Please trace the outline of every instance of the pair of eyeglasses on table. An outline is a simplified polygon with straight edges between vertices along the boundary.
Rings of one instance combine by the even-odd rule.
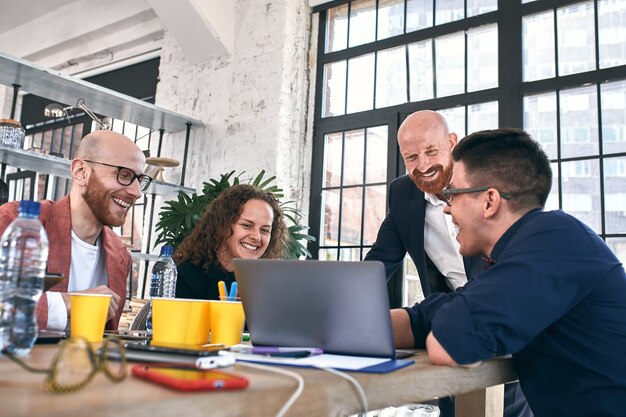
[[[116,337],[106,337],[99,349],[95,350],[90,342],[83,338],[68,339],[61,342],[48,369],[41,369],[33,367],[17,356],[6,350],[1,353],[27,371],[32,373],[45,374],[44,389],[49,392],[56,393],[70,393],[78,391],[86,386],[98,372],[102,371],[110,381],[117,383],[125,379],[127,375],[125,349],[121,340]]]

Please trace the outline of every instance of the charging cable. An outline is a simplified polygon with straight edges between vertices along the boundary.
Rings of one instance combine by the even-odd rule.
[[[294,379],[298,382],[298,386],[296,390],[286,402],[276,415],[276,417],[283,417],[296,400],[298,399],[303,391],[304,387],[304,381],[301,375],[295,372],[280,368],[242,361],[238,361],[236,365],[241,365],[254,368],[285,375],[290,377]]]
[[[368,403],[367,398],[363,389],[356,379],[355,379],[350,375],[344,372],[337,370],[333,368],[325,367],[314,367],[316,368],[330,373],[338,376],[349,381],[357,393],[363,409],[363,414],[367,416],[368,410]]]

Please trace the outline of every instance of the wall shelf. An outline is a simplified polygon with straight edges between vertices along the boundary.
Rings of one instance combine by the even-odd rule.
[[[68,105],[74,105],[78,98],[84,98],[89,109],[98,114],[133,123],[137,125],[156,130],[163,129],[168,132],[173,132],[185,129],[188,124],[199,126],[203,124],[201,121],[175,113],[140,100],[71,76],[10,56],[0,52],[0,83],[9,86],[16,84],[26,92]]]
[[[130,251],[131,253],[132,259],[136,261],[141,261],[154,262],[159,259],[159,255],[154,254],[144,253],[136,251],[132,250],[134,251]]]
[[[26,170],[35,171],[66,178],[70,178],[70,174],[69,169],[70,165],[70,161],[66,159],[26,150],[19,148],[15,148],[0,144],[0,163]]]
[[[4,145],[0,145],[0,163],[1,163],[27,170],[38,172],[65,178],[71,178],[69,169],[70,165],[70,161],[62,158]],[[161,195],[176,194],[180,191],[190,194],[196,191],[195,189],[154,180],[146,192],[146,194],[154,194]]]

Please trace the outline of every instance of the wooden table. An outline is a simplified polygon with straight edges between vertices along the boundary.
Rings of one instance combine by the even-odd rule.
[[[0,416],[90,417],[107,416],[115,417],[202,416],[274,416],[297,388],[297,382],[289,377],[237,364],[230,370],[245,375],[251,382],[245,391],[186,393],[176,392],[130,376],[119,384],[112,383],[100,373],[84,390],[70,394],[53,394],[43,391],[42,384],[44,376],[29,373],[4,357],[0,357]],[[499,358],[487,361],[475,368],[455,368],[431,365],[425,352],[419,351],[412,366],[387,374],[350,373],[364,388],[371,410],[428,400],[438,396],[465,394],[457,397],[457,416],[501,415],[503,386],[491,387],[517,379],[511,359]],[[349,382],[325,371],[289,367],[305,378],[304,392],[288,411],[287,416],[343,416],[362,412],[358,396]],[[46,368],[57,346],[39,345],[34,348],[28,361],[31,365]],[[495,398],[494,406],[490,409],[486,398]],[[485,400],[488,408],[485,415]]]

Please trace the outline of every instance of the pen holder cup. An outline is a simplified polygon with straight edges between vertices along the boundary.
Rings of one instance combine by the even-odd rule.
[[[211,300],[210,316],[211,330],[211,343],[223,344],[229,346],[237,344],[241,342],[245,319],[243,307],[240,301],[223,301]]]
[[[153,332],[152,343],[163,345],[197,345],[206,344],[209,338],[210,324],[210,302],[207,300],[184,299],[152,297],[152,316]]]
[[[241,302],[241,297],[234,297],[234,298],[226,296],[219,296],[219,300],[222,301],[234,301]]]

